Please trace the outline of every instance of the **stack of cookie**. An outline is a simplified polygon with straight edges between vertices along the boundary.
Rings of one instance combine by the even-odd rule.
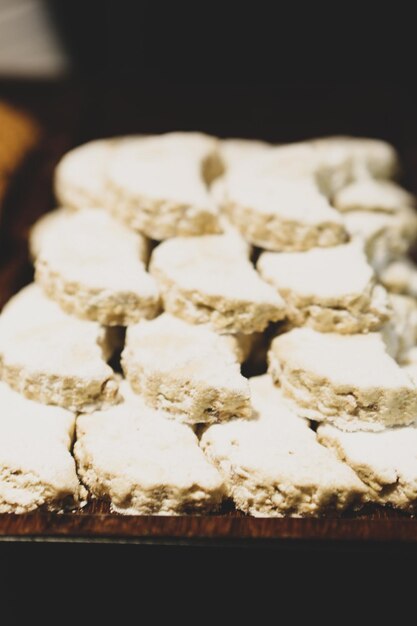
[[[319,514],[362,505],[370,501],[410,508],[417,499],[417,428],[417,270],[406,255],[417,234],[414,197],[392,181],[399,170],[395,149],[380,141],[337,137],[283,146],[240,140],[221,140],[197,133],[174,133],[152,137],[137,136],[92,142],[69,152],[56,167],[55,189],[60,208],[44,216],[31,230],[30,247],[36,280],[11,299],[0,316],[0,432],[0,512],[25,512],[43,505],[53,508],[81,506],[89,497],[106,498],[114,511],[126,514],[174,514],[215,511],[230,497],[238,509],[256,516]],[[252,363],[260,365],[265,354],[263,375],[247,378]]]

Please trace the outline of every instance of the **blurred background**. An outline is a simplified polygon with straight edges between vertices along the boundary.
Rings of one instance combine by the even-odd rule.
[[[325,9],[303,3],[239,2],[180,2],[108,0],[0,0],[0,96],[32,109],[48,127],[61,130],[75,143],[92,137],[129,132],[156,132],[177,129],[199,129],[223,135],[255,136],[274,141],[288,141],[313,136],[340,132],[384,137],[407,151],[416,137],[416,109],[415,48],[412,22],[403,11],[385,11],[380,5],[368,15],[363,6],[335,6]]]

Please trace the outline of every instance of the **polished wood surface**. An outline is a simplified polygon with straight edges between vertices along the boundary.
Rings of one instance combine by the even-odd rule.
[[[196,93],[190,109],[184,108],[188,93],[175,97],[162,123],[160,94],[156,93],[153,105],[148,95],[140,109],[138,92],[130,90],[123,101],[123,93],[101,86],[4,83],[0,83],[0,97],[7,97],[37,116],[44,128],[43,143],[16,176],[3,207],[0,232],[0,307],[14,293],[32,279],[33,274],[27,251],[27,238],[30,227],[39,216],[53,207],[52,178],[54,166],[62,154],[72,146],[95,137],[132,132],[156,132],[177,128],[199,128],[224,135],[229,134],[256,135],[258,121],[254,124],[239,111],[230,117],[232,95],[224,99],[225,113],[216,117],[216,110],[208,117],[206,109],[199,107],[205,91]],[[168,540],[178,542],[243,542],[262,541],[287,542],[301,541],[316,542],[364,541],[417,542],[417,520],[412,516],[379,507],[370,507],[358,513],[339,517],[266,519],[250,518],[227,506],[221,515],[177,517],[127,517],[110,513],[107,503],[95,501],[76,513],[56,514],[40,511],[25,515],[0,515],[0,540],[19,539],[159,542]],[[365,93],[360,114],[346,102],[344,125],[336,119],[320,118],[314,108],[322,104],[312,100],[312,119],[322,121],[308,127],[306,119],[292,134],[285,125],[279,125],[272,113],[272,108],[280,106],[286,113],[286,121],[298,96],[292,96],[281,102],[271,97],[270,108],[265,108],[264,125],[258,134],[267,139],[287,141],[300,138],[301,133],[309,136],[340,132],[381,136],[395,143],[400,149],[405,160],[406,179],[410,188],[417,192],[417,125],[406,126],[410,112],[405,101],[403,115],[398,112],[399,102],[391,100],[388,93],[377,92],[373,97],[380,103],[380,109],[375,113]],[[191,122],[184,123],[188,112]],[[365,125],[372,118],[373,124]]]
[[[249,517],[234,511],[226,512],[222,515],[165,517],[159,516],[123,516],[110,513],[107,503],[101,502],[91,502],[82,512],[63,514],[36,512],[25,515],[0,515],[0,539],[9,537],[22,538],[66,539],[101,540],[157,541],[164,540],[195,542],[201,541],[236,542],[244,540],[260,540],[285,541],[293,540],[313,542],[334,541],[372,541],[417,542],[417,520],[399,513],[375,507],[362,512],[359,516],[314,518],[289,518],[265,519]]]

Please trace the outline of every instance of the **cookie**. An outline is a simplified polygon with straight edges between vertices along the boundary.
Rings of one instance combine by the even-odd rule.
[[[225,338],[202,326],[192,326],[168,314],[164,314],[154,320],[141,322],[127,329],[125,349],[122,354],[122,365],[124,372],[134,391],[141,395],[150,407],[162,410],[171,415],[173,419],[190,424],[223,421],[235,416],[250,417],[252,411],[247,381],[241,374],[235,350],[231,349],[230,338]]]
[[[75,209],[95,207],[103,208],[106,204],[105,169],[113,147],[117,144],[117,140],[104,139],[92,141],[74,148],[63,156],[56,167],[54,175],[54,191],[59,205]]]
[[[263,155],[272,147],[272,144],[259,140],[236,138],[229,138],[221,140],[219,148],[220,156],[224,166],[225,171],[229,170],[236,166],[240,165],[244,160],[249,159]]]
[[[47,404],[54,404],[76,412],[86,412],[114,403],[118,400],[118,383],[113,371],[106,363],[106,359],[110,357],[111,348],[107,331],[95,323],[79,320],[64,313],[58,305],[45,297],[38,286],[32,284],[22,290],[10,300],[0,315],[0,377],[14,389],[30,399]]]
[[[77,440],[74,447],[74,452],[80,477],[93,496],[108,499],[113,512],[129,515],[174,515],[192,513],[206,513],[218,509],[225,495],[223,480],[214,466],[207,460],[199,446],[197,437],[189,427],[166,418],[164,414],[148,407],[139,397],[129,393],[124,402],[107,410],[79,417],[77,421]]]
[[[368,487],[370,500],[384,505],[388,504],[397,508],[409,510],[414,508],[417,501],[417,430],[416,426],[397,428],[389,428],[377,433],[357,432],[353,433],[343,432],[328,424],[319,425],[317,433],[319,441],[334,451],[342,461],[348,464]]]
[[[343,212],[354,211],[375,211],[387,213],[395,213],[405,207],[415,207],[415,197],[410,193],[398,185],[391,181],[370,179],[365,179],[354,182],[337,192],[333,199],[333,204],[338,210]]]
[[[50,211],[42,215],[30,228],[28,242],[30,257],[33,262],[39,255],[39,254],[44,244],[48,238],[54,239],[56,238],[55,233],[63,229],[69,217],[73,216],[74,210],[61,208]]]
[[[383,287],[377,285],[374,273],[367,261],[362,248],[356,242],[329,248],[317,248],[305,252],[279,253],[265,252],[258,258],[257,268],[263,279],[273,286],[284,300],[287,308],[287,316],[293,326],[308,326],[322,332],[355,333],[379,329],[390,317],[387,295]]]
[[[317,442],[315,433],[309,428],[308,423],[290,410],[282,398],[281,391],[273,386],[271,379],[267,375],[250,379],[251,393],[256,416],[250,420],[234,420],[227,423],[209,426],[201,438],[201,446],[206,454],[216,465],[223,476],[229,493],[238,509],[256,517],[315,515],[330,511],[340,511],[350,506],[359,505],[366,495],[367,490],[352,470]]]
[[[68,313],[83,319],[95,321],[108,326],[126,326],[137,322],[143,318],[149,319],[156,316],[160,307],[159,291],[155,282],[146,270],[145,264],[148,254],[148,243],[143,236],[132,232],[105,212],[94,209],[84,209],[76,212],[60,209],[42,218],[33,231],[31,249],[37,256],[35,263],[35,280],[49,298],[55,301]]]
[[[345,149],[335,144],[329,145],[324,149],[313,142],[298,142],[296,143],[279,145],[274,147],[263,155],[259,154],[257,159],[253,158],[249,161],[242,163],[246,171],[252,171],[258,177],[269,177],[287,180],[301,181],[306,178],[311,179],[324,195],[331,197],[336,191],[350,182],[351,178],[351,160]]]
[[[417,343],[417,301],[413,298],[407,296],[395,294],[389,294],[389,300],[391,311],[391,318],[381,331],[382,336],[387,346],[389,354],[401,363],[405,361],[408,353]]]
[[[238,240],[234,241],[229,237],[221,236],[206,236],[189,238],[175,238],[161,244],[153,251],[149,268],[150,273],[158,282],[165,310],[193,324],[209,324],[219,332],[248,334],[263,330],[270,322],[282,319],[285,315],[284,302],[272,287],[263,282],[246,257],[246,252]]]
[[[108,164],[106,178],[109,197],[108,208],[115,216],[131,228],[144,234],[153,239],[161,240],[175,236],[184,235],[188,236],[219,232],[218,211],[208,189],[208,185],[222,170],[217,141],[213,138],[197,133],[170,133],[159,136],[121,144],[114,149]]]
[[[414,262],[406,257],[402,257],[399,259],[393,261],[382,270],[379,275],[380,280],[387,290],[394,293],[411,296],[417,299],[417,267]]]
[[[256,168],[241,172],[242,168],[236,168],[226,178],[225,200],[222,207],[232,223],[251,244],[273,251],[303,251],[315,247],[327,247],[337,245],[346,241],[348,236],[340,214],[329,203],[325,196],[320,193],[314,182],[308,179],[286,179],[268,175],[264,176],[257,173]]]
[[[223,237],[227,237],[230,238],[230,248],[241,251],[248,259],[251,259],[253,252],[253,248],[248,241],[246,241],[240,232],[230,221],[223,213],[220,217],[219,222]]]
[[[381,430],[385,427],[411,424],[417,418],[417,388],[408,376],[387,352],[384,342],[378,333],[350,335],[340,335],[332,333],[320,333],[308,328],[298,328],[274,338],[269,353],[269,371],[276,383],[281,385],[284,394],[300,415],[319,421],[329,421],[344,430]]]
[[[363,243],[369,262],[379,274],[389,263],[405,255],[417,236],[417,213],[409,207],[404,207],[395,214],[371,211],[350,211],[343,215],[343,219],[348,232],[352,238]]]
[[[59,407],[47,406],[25,399],[1,381],[0,386],[0,513],[26,513],[42,506],[52,510],[61,510],[79,505],[84,493],[77,476],[75,464],[70,452],[75,422],[75,415]]]
[[[413,382],[417,385],[417,347],[412,347],[406,352],[402,353],[402,358],[401,365],[404,372],[410,377]]]
[[[332,136],[323,138],[316,139],[312,142],[318,149],[323,151],[339,149],[343,152],[350,163],[350,170],[351,176],[354,180],[372,177],[373,178],[387,179],[394,178],[398,173],[400,168],[398,154],[393,146],[386,142],[378,139],[361,138],[346,136]]]

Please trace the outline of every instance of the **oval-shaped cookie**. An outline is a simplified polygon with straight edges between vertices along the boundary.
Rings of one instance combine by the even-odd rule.
[[[170,133],[159,136],[121,144],[114,149],[107,167],[107,187],[109,194],[108,209],[118,218],[131,228],[144,234],[153,239],[160,240],[179,235],[196,235],[219,232],[218,212],[208,189],[208,184],[223,170],[218,151],[217,139],[198,133]]]
[[[264,280],[274,286],[285,301],[287,308],[287,316],[292,324],[298,326],[308,326],[322,332],[334,332],[349,334],[377,330],[389,319],[390,313],[387,295],[385,289],[376,283],[376,279],[373,269],[368,263],[362,248],[356,241],[348,244],[326,248],[317,248],[304,252],[280,253],[264,252],[257,261],[257,268]]]
[[[124,326],[138,322],[141,318],[151,318],[158,314],[160,306],[159,292],[155,281],[148,273],[145,266],[149,249],[148,241],[142,236],[131,231],[105,212],[87,208],[77,212],[60,209],[42,218],[34,228],[31,238],[32,253],[36,254],[35,265],[35,279],[47,296],[54,300],[68,313],[109,326],[119,325]]]
[[[206,327],[190,325],[168,314],[164,314],[151,321],[143,321],[127,329],[125,349],[122,354],[122,366],[125,374],[135,392],[139,393],[151,408],[163,410],[178,421],[191,424],[216,422],[238,417],[251,417],[252,411],[247,381],[241,374],[237,359],[236,346],[230,343],[230,338],[220,336]]]
[[[319,421],[328,421],[345,430],[382,430],[386,427],[408,425],[415,421],[417,414],[417,388],[409,377],[388,353],[381,336],[377,333],[350,335],[340,335],[332,333],[320,333],[308,328],[298,328],[274,338],[269,353],[269,370],[275,382],[281,386],[284,394],[293,405],[298,414]]]
[[[30,399],[47,404],[54,404],[78,412],[87,412],[118,401],[118,384],[115,374],[105,360],[111,356],[112,347],[107,332],[96,323],[79,320],[64,313],[56,303],[47,299],[37,285],[32,284],[22,290],[10,300],[0,315],[0,377],[14,389]]]
[[[123,391],[124,401],[115,407],[86,416],[79,417],[77,421],[77,440],[74,447],[74,453],[81,478],[93,496],[109,499],[112,511],[127,515],[174,515],[192,513],[208,513],[218,509],[226,494],[222,478],[216,469],[203,454],[196,436],[189,427],[166,418],[166,413],[149,408],[140,397]]]
[[[228,235],[185,238],[175,238],[164,242],[154,249],[150,264],[150,272],[158,281],[165,310],[189,322],[196,324],[209,324],[219,332],[228,333],[251,333],[264,330],[269,322],[281,320],[285,315],[285,305],[280,296],[260,278],[247,258],[245,247],[239,240]]]

